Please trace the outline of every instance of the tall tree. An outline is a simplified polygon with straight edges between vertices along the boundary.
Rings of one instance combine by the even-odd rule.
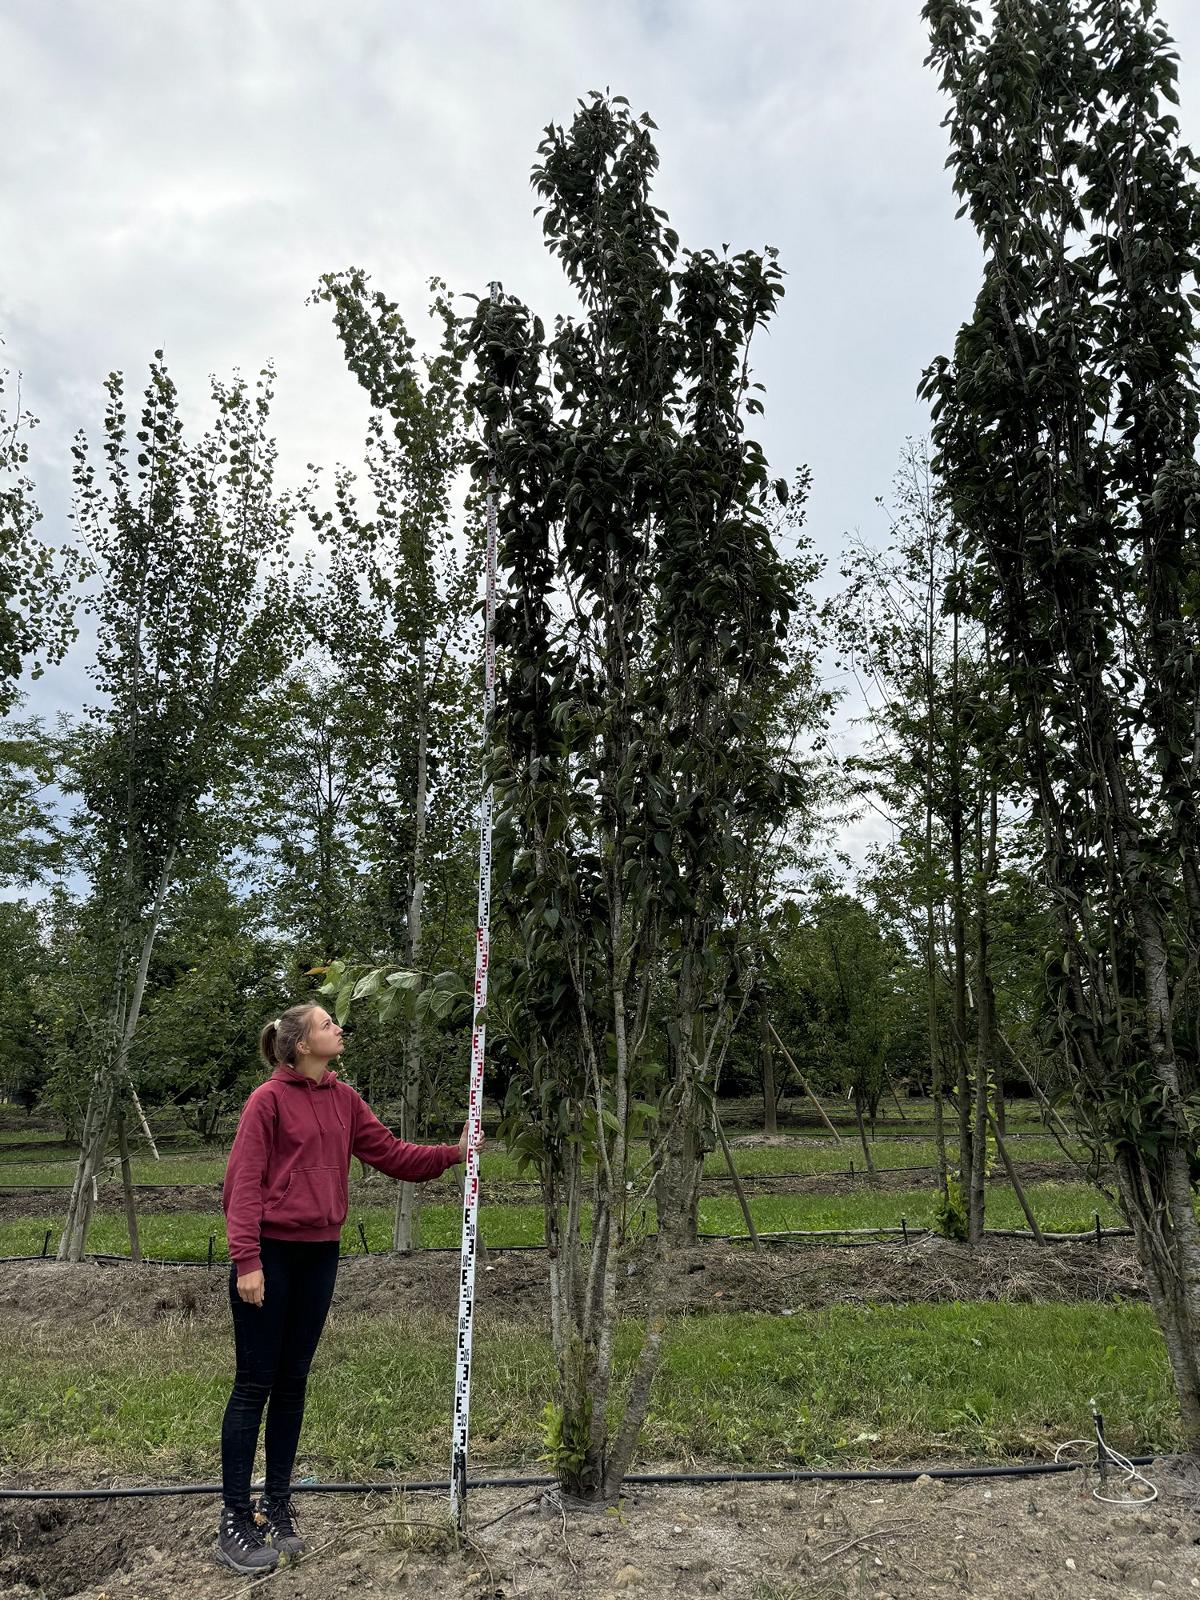
[[[923,444],[908,442],[896,477],[888,545],[882,550],[863,544],[849,552],[843,569],[850,583],[837,602],[841,639],[865,681],[871,739],[865,754],[851,763],[863,776],[861,787],[888,813],[900,853],[912,863],[912,893],[923,898],[929,1053],[940,1183],[947,1204],[950,1200],[943,1105],[943,989],[948,985],[952,1079],[957,1102],[959,1173],[973,1243],[983,1235],[989,1116],[996,1080],[996,1042],[992,1004],[990,897],[1001,867],[1001,786],[1011,788],[1012,770],[1001,757],[1009,749],[1006,693],[989,657],[986,629],[963,620],[956,602],[963,568],[957,537]],[[943,972],[942,945],[948,945],[948,972]]]
[[[464,491],[468,420],[454,316],[438,281],[432,310],[443,336],[433,355],[421,358],[396,306],[355,269],[323,277],[316,297],[331,304],[348,365],[370,398],[364,481],[339,473],[334,511],[317,522],[330,551],[325,648],[332,668],[342,726],[353,752],[346,807],[361,865],[360,892],[367,918],[356,930],[359,952],[430,973],[465,947],[456,942],[469,913],[473,868],[467,865],[476,797],[477,765],[474,680],[479,632],[472,616],[478,590],[483,531],[477,493]],[[425,1020],[410,1004],[403,1029],[399,1119],[403,1138],[417,1137],[432,1095],[424,1048]],[[399,1184],[393,1246],[406,1252],[416,1245],[418,1184]]]
[[[174,385],[156,351],[140,414],[131,426],[121,375],[108,378],[101,465],[81,434],[75,445],[76,515],[102,579],[89,605],[97,620],[97,655],[90,671],[100,699],[89,710],[94,735],[73,780],[88,814],[91,859],[90,896],[83,914],[92,972],[103,976],[88,1025],[90,1083],[77,1166],[58,1256],[78,1261],[86,1248],[98,1170],[116,1126],[160,919],[181,865],[195,865],[236,813],[229,800],[242,778],[240,755],[255,731],[257,702],[305,637],[306,620],[289,550],[294,505],[275,488],[276,447],[268,432],[273,377],[268,369],[255,383],[213,381],[214,424],[196,445],[186,443]]]
[[[1080,1101],[1097,1140],[1112,1145],[1120,1191],[1170,1358],[1189,1446],[1200,1449],[1200,1235],[1191,1199],[1196,1137],[1188,1105],[1200,1070],[1195,1041],[1200,940],[1200,653],[1196,647],[1200,580],[1196,278],[1200,263],[1200,192],[1196,159],[1178,138],[1175,52],[1150,0],[998,0],[989,30],[962,0],[928,0],[932,56],[946,94],[955,187],[984,247],[983,279],[973,315],[924,380],[936,414],[934,444],[969,568],[958,606],[985,622],[1016,710],[1018,749],[1043,837],[1042,872],[1059,914],[1058,945],[1047,970]]]
[[[19,680],[28,662],[33,679],[40,677],[46,665],[61,660],[75,634],[73,586],[88,568],[70,546],[57,552],[40,540],[37,532],[41,517],[29,468],[29,435],[37,421],[22,405],[19,381],[12,410],[5,405],[5,391],[11,381],[10,372],[0,367],[0,715],[11,710],[17,698]]]
[[[767,508],[785,494],[744,425],[761,408],[748,361],[753,336],[772,319],[783,286],[774,254],[685,252],[650,193],[658,159],[649,118],[634,119],[623,100],[591,96],[568,129],[548,128],[534,173],[546,239],[583,307],[579,318],[559,320],[552,335],[519,299],[482,304],[468,331],[487,443],[475,471],[496,481],[504,587],[496,611],[501,684],[495,743],[498,905],[515,949],[488,1006],[515,1064],[506,1110],[507,1130],[541,1176],[551,1268],[551,1319],[560,1383],[553,1455],[564,1483],[589,1499],[618,1492],[648,1405],[665,1325],[656,1297],[616,1434],[608,1432],[622,1253],[637,1222],[640,1194],[649,1194],[713,1075],[728,1033],[737,917],[730,888],[747,850],[796,798],[795,768],[778,754],[755,698],[785,664],[781,647],[794,603],[790,576],[771,540]],[[655,1124],[649,1172],[630,1170],[631,1140]],[[591,1195],[591,1251],[581,1244],[586,1180]],[[670,1254],[669,1230],[659,1228],[660,1268]]]

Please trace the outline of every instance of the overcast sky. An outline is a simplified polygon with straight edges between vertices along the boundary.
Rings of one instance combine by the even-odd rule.
[[[483,291],[494,277],[546,315],[570,305],[559,272],[543,248],[528,179],[542,127],[569,120],[577,97],[606,85],[656,120],[662,169],[657,194],[686,245],[777,246],[789,278],[776,328],[756,351],[768,409],[760,431],[778,475],[806,461],[815,474],[809,521],[820,548],[835,559],[848,530],[883,535],[875,497],[887,493],[905,437],[927,429],[914,392],[924,365],[949,347],[977,289],[978,253],[968,224],[954,221],[941,98],[928,68],[918,0],[449,0],[0,0],[0,324],[6,366],[23,370],[25,399],[44,421],[34,440],[34,464],[50,537],[59,537],[69,499],[68,442],[79,426],[96,429],[104,374],[119,367],[137,391],[150,353],[161,346],[191,415],[202,417],[207,375],[277,363],[276,424],[286,470],[358,460],[365,412],[326,313],[304,303],[321,273],[356,263],[370,272],[420,334],[431,274],[462,290]],[[1160,0],[1180,48],[1183,136],[1200,145],[1200,7],[1195,0]],[[87,692],[79,659],[32,688],[31,710],[76,709]],[[867,821],[850,842],[858,849],[877,829]]]

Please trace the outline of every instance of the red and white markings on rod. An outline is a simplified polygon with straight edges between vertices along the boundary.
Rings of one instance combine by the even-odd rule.
[[[484,1015],[487,999],[490,940],[490,907],[493,797],[491,785],[485,779],[480,808],[478,900],[473,1024],[468,1109],[468,1152],[464,1196],[450,1494],[452,1513],[461,1525],[465,1515],[469,1437],[469,1423],[479,1195],[479,1161],[486,1025]],[[497,534],[494,476],[489,478],[486,517],[485,638],[484,698],[481,745],[486,769],[495,695],[494,615],[495,609]],[[498,285],[492,285],[492,302],[498,299]]]

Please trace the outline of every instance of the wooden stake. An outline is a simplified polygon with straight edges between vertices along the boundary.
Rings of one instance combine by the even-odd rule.
[[[750,1210],[740,1176],[737,1171],[728,1142],[714,1103],[713,1110],[714,1126],[732,1178],[733,1184],[754,1249],[761,1250],[761,1243]]]
[[[1036,1242],[1040,1244],[1044,1243],[1044,1239],[1032,1209],[1028,1201],[1010,1156],[1005,1138],[1000,1132],[990,1106],[986,1110],[987,1120],[994,1137],[1008,1176],[1018,1200],[1029,1224],[1031,1232]]]
[[[769,1022],[768,1026],[772,1037],[782,1053],[786,1061],[795,1073],[805,1093],[813,1103],[825,1125],[838,1143],[843,1142],[840,1134],[827,1116],[821,1103],[812,1092],[799,1068],[779,1036],[774,1024]]]

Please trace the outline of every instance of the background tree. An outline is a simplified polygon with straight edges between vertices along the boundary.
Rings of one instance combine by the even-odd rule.
[[[118,1119],[157,930],[181,863],[194,869],[208,849],[220,849],[238,815],[230,800],[242,774],[241,743],[251,735],[263,690],[280,675],[306,629],[288,551],[294,506],[275,490],[275,446],[267,431],[273,379],[268,369],[255,384],[213,382],[214,424],[195,446],[185,443],[176,392],[157,351],[138,422],[131,431],[121,376],[108,378],[102,467],[96,465],[83,435],[75,443],[76,518],[89,542],[101,582],[89,605],[97,619],[97,656],[90,670],[101,700],[88,710],[94,732],[72,781],[87,813],[90,892],[79,923],[89,951],[84,981],[92,990],[79,1004],[86,1020],[91,1081],[60,1258],[79,1260],[85,1250],[98,1170]]]
[[[17,698],[19,680],[28,663],[34,680],[42,675],[46,665],[61,660],[75,634],[73,586],[86,573],[86,565],[69,546],[56,553],[36,536],[41,517],[29,471],[29,435],[37,421],[21,404],[19,380],[12,409],[4,403],[12,374],[0,367],[0,715],[11,710]]]
[[[477,795],[476,667],[479,628],[472,618],[479,582],[483,526],[465,472],[469,420],[452,312],[437,281],[432,312],[443,333],[440,349],[422,359],[395,306],[354,269],[323,278],[316,297],[331,304],[348,365],[371,399],[363,483],[344,471],[338,475],[334,510],[316,522],[330,555],[323,613],[328,619],[325,641],[351,764],[345,805],[359,863],[360,920],[335,953],[399,962],[409,971],[439,972],[469,948],[475,882],[473,825]],[[408,1003],[400,1036],[400,1135],[416,1139],[435,1101],[433,1064],[425,1059],[425,1015]],[[393,1248],[406,1251],[415,1246],[418,1185],[401,1183],[398,1192]]]
[[[1143,0],[1009,0],[996,6],[991,31],[959,0],[929,0],[932,57],[947,95],[955,187],[984,247],[983,279],[973,316],[959,331],[953,359],[938,358],[924,381],[936,415],[934,442],[967,566],[957,608],[985,623],[1014,704],[1017,749],[1043,839],[1042,871],[1059,923],[1045,969],[1080,1102],[1098,1145],[1112,1146],[1120,1192],[1171,1361],[1189,1445],[1200,1449],[1200,1236],[1192,1201],[1200,917],[1197,810],[1200,787],[1200,657],[1196,649],[1198,471],[1195,288],[1200,256],[1198,165],[1162,102],[1175,102],[1176,59],[1164,26]]]

